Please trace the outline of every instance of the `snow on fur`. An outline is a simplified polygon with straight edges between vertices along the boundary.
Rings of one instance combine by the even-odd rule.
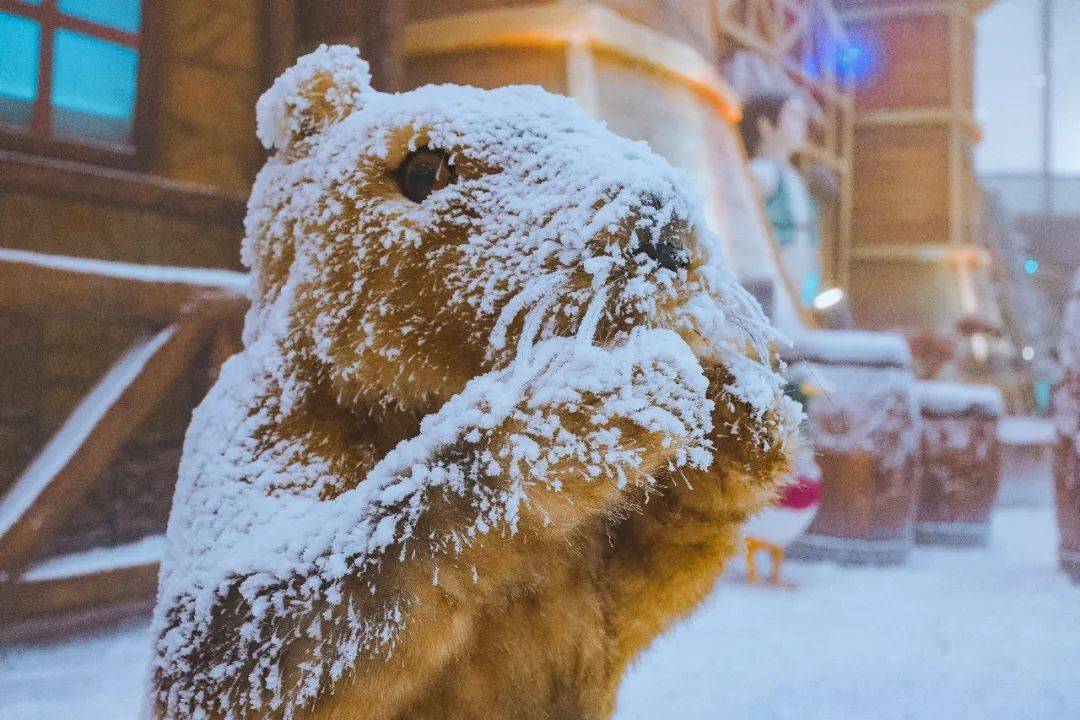
[[[376,93],[368,85],[367,67],[352,49],[323,47],[286,72],[258,103],[259,137],[278,151],[258,176],[249,204],[243,255],[256,280],[245,328],[245,351],[226,362],[217,383],[195,413],[185,444],[160,580],[154,671],[172,677],[200,675],[204,684],[175,684],[157,701],[176,715],[219,704],[242,670],[254,692],[245,701],[249,710],[267,706],[288,718],[367,654],[390,654],[409,614],[410,598],[362,610],[342,588],[347,579],[362,582],[372,569],[418,551],[452,554],[490,534],[514,534],[528,494],[514,469],[527,464],[534,479],[562,455],[591,458],[592,481],[626,483],[640,457],[616,446],[612,432],[602,430],[605,416],[625,418],[680,443],[674,468],[709,465],[712,404],[699,357],[725,366],[735,379],[727,390],[762,416],[778,402],[779,380],[765,361],[773,332],[752,298],[738,286],[720,256],[719,243],[706,232],[686,180],[646,146],[614,136],[571,101],[528,86],[486,90],[435,85],[396,95]],[[282,422],[304,398],[310,380],[289,372],[296,348],[290,314],[302,288],[327,305],[363,290],[363,275],[349,288],[328,290],[320,282],[342,248],[351,248],[353,262],[378,264],[386,249],[419,244],[423,228],[448,222],[466,230],[462,261],[447,266],[442,250],[431,248],[432,268],[443,274],[456,306],[467,307],[484,330],[460,341],[485,349],[490,367],[423,422],[418,435],[397,445],[357,487],[327,501],[319,493],[335,482],[334,460],[283,442],[267,447],[258,440],[266,427]],[[422,203],[357,196],[355,190],[371,161],[386,163],[403,132],[410,146],[453,149],[455,160],[498,169],[438,190]],[[411,328],[379,322],[388,310],[380,302],[320,316],[310,331],[317,360],[329,366],[345,325],[363,330],[358,349],[398,362],[403,373],[430,361],[420,354],[398,358],[396,339]],[[695,229],[703,260],[694,278],[638,259],[634,263],[610,239],[630,222],[649,233],[677,221]],[[238,592],[250,608],[240,634],[260,643],[256,650],[239,645],[211,668],[202,664],[195,649],[210,631],[213,613],[227,592]],[[475,443],[512,413],[523,429],[504,456],[486,467],[446,462],[444,451],[463,440]],[[418,545],[413,534],[432,492],[456,494],[475,510],[471,524]],[[338,608],[332,615],[311,617],[303,632],[320,642],[292,679],[283,678],[278,661],[291,639],[273,624],[276,617],[305,615],[322,602]],[[547,408],[579,401],[587,393],[611,398],[595,411],[596,433],[569,434]],[[299,118],[312,107],[311,82],[322,76],[342,89],[327,100],[342,119],[314,136]],[[667,329],[616,326],[630,311],[651,317],[678,300]],[[287,261],[289,277],[280,287],[266,284],[262,264]],[[355,214],[389,220],[378,237],[365,233]],[[485,473],[509,472],[511,482],[501,491],[483,481]],[[364,383],[364,366],[335,369],[352,384]],[[464,196],[473,212],[463,218],[453,207]],[[599,324],[617,329],[597,338]],[[583,269],[592,281],[571,282]]]

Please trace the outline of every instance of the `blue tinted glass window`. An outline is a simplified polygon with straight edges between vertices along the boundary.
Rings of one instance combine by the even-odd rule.
[[[54,132],[59,135],[93,138],[117,142],[127,142],[130,138],[136,95],[138,63],[138,53],[133,49],[66,30],[58,30],[55,37],[52,99],[54,124]]]
[[[0,12],[0,122],[24,126],[29,124],[34,101],[37,96],[40,29],[36,21]]]
[[[92,22],[130,32],[138,32],[141,19],[141,0],[59,0],[59,8],[62,13]]]

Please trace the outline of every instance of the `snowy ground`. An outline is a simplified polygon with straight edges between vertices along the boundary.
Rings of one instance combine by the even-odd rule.
[[[992,547],[986,550],[918,550],[903,569],[853,569],[824,565],[788,565],[788,574],[800,584],[795,592],[748,586],[734,579],[722,581],[705,607],[658,642],[631,670],[620,693],[618,720],[660,719],[707,720],[1072,720],[1080,717],[1080,591],[1056,571],[1054,521],[1049,509],[1000,511],[997,516]],[[0,717],[4,720],[132,720],[136,717],[148,645],[145,622],[137,622],[103,635],[57,645],[0,650]]]

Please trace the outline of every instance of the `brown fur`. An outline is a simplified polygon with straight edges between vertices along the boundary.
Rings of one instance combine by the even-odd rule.
[[[624,420],[611,421],[622,431],[621,446],[645,448],[638,478],[621,492],[609,478],[589,479],[581,459],[565,459],[551,470],[563,483],[557,493],[542,482],[529,486],[527,507],[516,533],[493,532],[453,553],[415,547],[405,562],[384,562],[365,580],[379,591],[361,601],[372,611],[407,597],[409,622],[389,657],[371,651],[299,716],[324,720],[597,719],[610,716],[619,682],[627,663],[676,620],[690,611],[707,595],[726,559],[735,552],[739,525],[768,499],[789,463],[789,427],[780,400],[762,419],[726,389],[732,378],[726,368],[712,365],[705,368],[714,400],[714,463],[706,471],[667,471],[679,444]],[[509,362],[509,351],[488,356],[482,351],[492,320],[454,302],[444,281],[444,268],[463,261],[457,253],[467,231],[453,221],[423,231],[433,237],[417,245],[399,244],[358,261],[350,244],[334,242],[340,227],[357,227],[369,238],[389,232],[394,216],[373,214],[370,208],[400,201],[392,172],[406,152],[409,134],[403,133],[387,162],[371,160],[355,174],[356,193],[334,190],[341,209],[332,223],[304,229],[321,247],[324,271],[315,283],[296,290],[291,373],[309,384],[301,404],[263,430],[262,444],[269,448],[286,440],[332,462],[338,480],[319,491],[327,503],[357,484],[392,447],[418,433],[420,420],[460,391],[469,379]],[[285,284],[295,253],[289,242],[263,228],[253,237],[259,295],[254,313],[271,304]],[[432,497],[415,538],[463,526],[470,518],[461,497],[443,492]],[[596,344],[615,343],[622,324],[673,327],[670,302],[646,318],[630,308],[611,307],[599,329]],[[495,458],[517,427],[510,419],[475,442],[462,441],[442,452],[465,465],[489,450]],[[243,603],[235,594],[224,600],[203,652],[208,663],[219,647],[235,641]],[[589,409],[602,398],[587,398],[582,407],[551,407],[566,428],[593,428]],[[376,342],[364,345],[357,318],[375,303],[386,302]],[[328,366],[315,360],[311,327],[331,316],[338,324],[321,330],[334,340]],[[312,639],[302,638],[288,648],[282,662],[285,677],[310,655]],[[595,242],[631,244],[631,229],[622,226]],[[456,170],[462,176],[484,172],[463,153]],[[314,102],[314,125],[334,121],[334,113]],[[692,229],[675,228],[683,243],[697,256]],[[159,673],[154,682],[159,689],[184,680]],[[471,208],[464,202],[448,210],[454,217],[467,217]],[[508,482],[507,472],[482,479],[498,487]],[[234,717],[263,717],[233,705]],[[284,621],[302,625],[310,615],[301,613]],[[690,330],[679,330],[691,345],[701,345]],[[238,675],[236,698],[250,691]],[[359,275],[365,281],[359,293],[350,291]],[[391,343],[398,352],[391,358],[383,351]],[[213,719],[230,716],[210,708]],[[312,613],[336,612],[323,605]],[[314,89],[325,93],[325,77]],[[649,490],[644,476],[657,478]],[[588,287],[585,274],[574,283]],[[405,335],[404,326],[423,327]],[[274,408],[275,396],[261,402]]]

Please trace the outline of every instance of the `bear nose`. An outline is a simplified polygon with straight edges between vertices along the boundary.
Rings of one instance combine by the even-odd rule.
[[[662,267],[672,271],[689,266],[689,254],[684,246],[678,240],[674,231],[669,227],[664,228],[658,233],[659,237],[655,237],[651,228],[645,227],[638,227],[635,232],[637,243],[636,252],[644,254],[658,263]]]

